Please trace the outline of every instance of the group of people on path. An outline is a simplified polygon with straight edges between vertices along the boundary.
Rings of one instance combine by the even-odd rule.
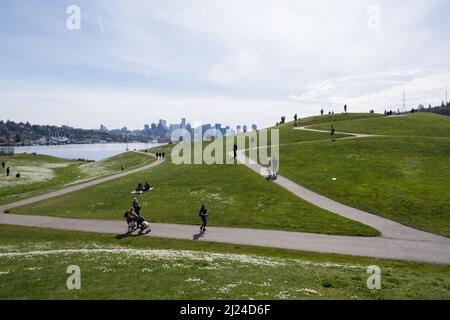
[[[148,223],[141,214],[142,207],[137,198],[134,198],[131,207],[124,213],[124,217],[126,220],[128,227],[128,233],[132,232],[136,229],[140,229],[142,233],[147,229],[150,233],[150,227]],[[208,220],[208,210],[205,204],[202,204],[199,211],[199,216],[201,220],[200,233],[205,233]],[[135,228],[130,227],[135,224]]]
[[[136,228],[140,228],[142,232],[143,230],[144,225],[143,224],[145,220],[142,216],[141,213],[141,208],[142,208],[137,198],[134,198],[132,204],[132,205],[129,210],[127,210],[124,214],[124,218],[125,216],[128,225],[130,226],[132,222],[136,224]],[[131,230],[129,226],[129,228],[129,233]]]
[[[163,152],[156,152],[155,156],[156,156],[157,159],[165,159],[165,153]]]
[[[343,107],[344,111],[343,113],[347,113],[347,110],[348,108],[346,103]],[[323,116],[325,112],[323,108],[320,111],[321,116]],[[328,115],[334,115],[334,111],[330,111],[329,110]]]
[[[294,127],[297,127],[299,123],[300,119],[297,113],[295,113],[293,117],[294,121]],[[281,121],[276,123],[276,126],[280,125],[285,123],[287,117],[283,116],[281,118]],[[344,113],[347,113],[347,110],[348,108],[346,103],[343,108],[344,109]],[[325,112],[323,108],[320,110],[320,114],[323,116]],[[329,111],[328,113],[329,115],[333,115],[334,113],[334,111]],[[373,113],[373,109],[369,112]]]

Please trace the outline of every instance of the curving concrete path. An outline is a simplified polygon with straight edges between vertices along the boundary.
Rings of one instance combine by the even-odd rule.
[[[384,135],[363,134],[357,133],[337,132],[337,131],[334,133],[339,134],[349,135],[350,137],[346,138],[356,138],[375,137],[379,137]],[[329,130],[325,130],[309,128],[308,126],[302,126],[298,127],[294,127],[295,130],[299,130],[316,132],[329,133],[330,135],[330,131]],[[344,138],[339,138],[342,139]]]
[[[207,234],[198,234],[198,226],[157,223],[153,223],[151,235],[168,238],[211,241],[247,245],[329,253],[333,253],[401,260],[429,262],[433,263],[450,264],[450,239],[407,227],[383,218],[343,205],[300,186],[283,177],[279,176],[275,183],[291,192],[297,196],[322,208],[351,219],[362,222],[379,230],[383,234],[379,237],[359,237],[326,235],[296,232],[220,227],[208,227]],[[43,195],[27,199],[14,203],[0,206],[0,224],[19,225],[67,230],[121,234],[127,229],[123,221],[61,218],[55,217],[4,214],[5,210],[54,197],[85,188],[157,166],[165,160],[158,160],[152,164],[104,178],[73,186]],[[265,175],[266,169],[247,158],[242,151],[238,153],[238,160],[257,173]]]

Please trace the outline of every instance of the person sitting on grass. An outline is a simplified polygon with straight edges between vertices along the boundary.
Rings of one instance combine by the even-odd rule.
[[[137,186],[136,191],[138,193],[142,193],[143,191],[143,186],[141,182],[139,182]]]
[[[146,183],[145,181],[144,188],[144,192],[146,192],[150,190],[150,186],[147,181]]]

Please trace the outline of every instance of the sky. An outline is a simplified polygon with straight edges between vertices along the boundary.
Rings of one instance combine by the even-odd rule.
[[[430,104],[436,105],[445,99],[445,87],[450,85],[450,1],[442,0],[317,0],[313,1],[287,0],[88,0],[84,1],[42,0],[1,0],[0,5],[0,118],[42,124],[68,125],[85,128],[97,128],[102,124],[109,128],[137,129],[162,118],[173,124],[185,116],[191,123],[256,124],[260,127],[272,126],[283,114],[290,120],[296,112],[301,117],[318,114],[320,110],[340,112],[347,103],[349,112],[403,108],[403,90],[405,90],[407,108]],[[80,9],[80,17],[70,10],[74,5]]]

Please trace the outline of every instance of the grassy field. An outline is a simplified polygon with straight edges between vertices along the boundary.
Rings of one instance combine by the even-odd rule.
[[[450,137],[450,117],[431,113],[416,113],[399,116],[374,117],[335,122],[326,122],[311,126],[311,128],[329,130],[332,123],[335,127],[336,131],[386,135],[407,136],[445,137]]]
[[[280,153],[280,174],[312,190],[346,204],[399,222],[410,226],[450,237],[450,194],[448,190],[450,175],[450,139],[430,138],[383,137],[379,138],[354,139],[312,144],[282,146]]]
[[[138,152],[129,151],[106,159],[101,161],[90,163],[80,166],[81,171],[88,176],[93,178],[101,176],[109,175],[115,173],[120,172],[123,165],[124,170],[127,170],[143,166],[150,163],[154,162],[155,158],[149,155]]]
[[[353,120],[359,120],[363,119],[372,120],[376,118],[382,118],[384,115],[373,113],[375,114],[365,113],[341,113],[339,114],[334,114],[330,115],[326,114],[322,116],[321,115],[302,118],[299,121],[299,126],[307,126],[324,123],[333,122],[337,122]],[[283,126],[292,126],[294,122],[289,122]]]
[[[148,182],[155,189],[138,197],[143,206],[142,214],[149,220],[157,222],[192,224],[199,224],[198,211],[201,204],[205,203],[209,209],[211,225],[219,226],[273,229],[344,235],[364,235],[369,236],[378,235],[377,231],[359,223],[328,212],[312,205],[296,197],[287,191],[267,181],[242,165],[174,165],[170,160],[170,145],[151,151],[166,151],[166,162],[152,169],[48,200],[12,209],[12,213],[100,219],[123,219],[123,212],[128,209],[134,196],[131,192],[139,182]]]
[[[101,161],[89,163],[69,160],[43,155],[19,154],[12,156],[0,156],[0,162],[4,161],[11,169],[11,176],[7,179],[6,172],[0,171],[0,204],[3,204],[16,201],[33,196],[49,192],[68,185],[85,181],[119,172],[123,164],[125,170],[137,167],[153,162],[155,159],[147,155],[134,152],[127,152]],[[20,172],[21,179],[16,179],[15,175]]]
[[[333,124],[337,131],[387,135],[382,137],[338,140],[334,143],[329,140],[309,141],[286,143],[281,139],[280,144],[280,174],[299,184],[340,202],[399,222],[413,227],[450,237],[450,193],[443,191],[448,189],[450,178],[450,117],[426,113],[394,117],[382,117],[378,115],[370,115],[365,119],[361,114],[349,120],[342,120],[346,115],[340,115],[339,121],[327,122],[330,118],[315,117],[311,120],[307,118],[302,121],[306,123],[316,123],[312,128],[327,130]],[[284,126],[300,135],[307,132],[292,130],[292,123]],[[326,123],[317,124],[321,118]]]
[[[304,299],[450,299],[450,270],[449,266],[394,261],[326,254],[321,254],[203,242],[172,240],[147,237],[117,238],[113,235],[49,230],[1,225],[0,230],[0,299]],[[369,275],[365,272],[370,264],[381,267],[381,290],[369,290],[366,285]],[[66,283],[68,277],[67,268],[71,265],[78,265],[81,271],[81,290],[67,290]]]
[[[277,127],[280,131],[280,173],[290,179],[319,193],[351,206],[394,220],[407,225],[450,237],[450,194],[446,192],[450,178],[450,140],[445,134],[448,121],[447,117],[427,113],[393,117],[385,117],[374,114],[344,114],[301,119],[301,125],[325,121],[324,129],[330,125],[329,120],[333,118],[336,129],[351,132],[362,126],[368,128],[366,133],[390,134],[384,137],[330,141],[327,133],[294,130],[292,122]],[[194,224],[198,222],[197,211],[201,203],[206,203],[212,214],[211,224],[238,227],[268,228],[332,234],[373,235],[377,234],[374,230],[322,210],[295,197],[288,192],[266,181],[241,165],[174,165],[167,161],[158,168],[43,202],[15,209],[15,213],[91,218],[120,219],[133,197],[130,193],[138,183],[147,181],[156,187],[152,192],[139,196],[144,205],[144,215],[151,220],[161,222]],[[155,150],[164,151],[169,157],[172,146],[165,146]],[[412,120],[415,131],[407,132]],[[416,131],[418,136],[409,136]],[[393,127],[391,121],[398,121]],[[434,137],[441,133],[443,137]]]

